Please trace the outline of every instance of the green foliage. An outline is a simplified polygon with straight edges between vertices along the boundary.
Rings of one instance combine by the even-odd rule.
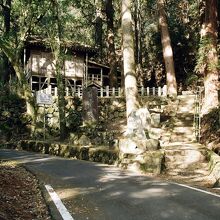
[[[160,85],[162,81],[163,83],[165,78],[165,77],[163,73],[163,62],[160,62],[163,60],[161,42],[160,38],[160,34],[156,24],[153,23],[148,25],[148,28],[146,28],[147,33],[146,34],[145,39],[145,43],[146,51],[144,55],[145,59],[143,65],[143,69],[146,74],[145,73],[144,81],[146,82],[151,80],[151,82],[153,78],[155,78],[155,82],[153,82],[157,85]]]
[[[70,109],[69,113],[68,111],[68,116],[66,120],[67,122],[67,127],[70,132],[76,132],[80,130],[80,126],[82,126],[82,121],[83,123],[82,117],[82,113],[79,111],[72,109]]]
[[[16,92],[16,81],[11,80],[9,83],[10,84],[5,84],[1,82],[0,83],[0,101],[1,105],[4,105],[4,103],[8,103],[8,104],[12,103],[16,104],[16,103],[19,99],[19,97],[17,93]],[[18,102],[17,104],[19,104]]]
[[[83,122],[82,115],[82,100],[77,97],[74,97],[73,104],[74,108],[67,109],[66,126],[68,130],[68,132],[80,132],[81,127]]]
[[[170,33],[173,49],[176,74],[177,79],[178,83],[182,83],[184,85],[188,86],[191,81],[189,78],[191,78],[191,75],[194,75],[194,68],[196,64],[196,56],[198,48],[198,44],[200,37],[200,29],[199,12],[199,8],[198,1],[194,0],[188,1],[178,1],[170,0],[167,4],[168,20]]]
[[[70,41],[87,45],[94,45],[94,31],[96,12],[96,1],[92,0],[64,0],[58,1],[59,11],[60,31],[55,23],[57,18],[54,12],[53,1],[41,0],[13,0],[11,6],[10,23],[11,27],[9,32],[5,34],[3,6],[0,6],[0,52],[4,52],[12,63],[16,62],[21,71],[23,67],[22,60],[22,52],[25,41],[31,35],[35,35],[49,38],[49,45],[56,45],[57,37],[59,31],[63,41]],[[211,45],[210,38],[202,38],[200,42],[200,24],[204,9],[203,1],[193,0],[167,0],[165,7],[174,55],[175,66],[178,83],[188,86],[195,84],[202,77],[196,73],[203,72],[205,68],[211,69],[216,68],[215,64],[206,66],[207,55]],[[140,34],[142,50],[140,52],[142,56],[141,65],[142,69],[140,77],[144,85],[156,85],[165,84],[165,78],[160,33],[158,29],[158,23],[157,0],[139,0],[140,7],[139,16],[141,25],[140,30]],[[1,87],[0,92],[0,108],[1,132],[11,137],[15,134],[20,131],[19,126],[23,129],[29,123],[23,111],[23,101],[16,94],[17,88],[24,83],[25,77],[23,77],[19,83],[12,81],[7,89]],[[121,1],[113,0],[115,18],[114,22],[115,28],[115,40],[117,55],[118,66],[121,66]],[[66,119],[68,131],[79,132],[82,124],[82,116],[78,108],[70,110]],[[103,63],[107,61],[107,36],[106,19],[103,6],[101,6],[103,19],[103,44],[104,58],[95,58]],[[103,124],[96,124],[94,125],[86,125],[85,133],[92,139],[97,137],[100,131],[104,133],[105,129]],[[61,62],[69,55],[64,51],[59,51]],[[78,102],[77,106],[81,105],[80,101],[75,101]],[[14,115],[17,110],[18,117]],[[112,138],[106,136],[107,140]],[[2,1],[3,5],[7,1]],[[98,2],[103,4],[103,1]]]
[[[87,12],[91,13],[91,10],[89,11],[92,5],[90,4],[83,5],[81,1],[80,2],[76,1],[64,0],[61,2],[58,1],[58,3],[60,26],[63,40],[70,40],[73,42],[90,45],[93,44],[92,31],[92,16],[87,16]],[[56,21],[56,17],[54,14],[54,7],[50,7],[40,21],[38,26],[35,26],[34,30],[34,34],[44,36],[50,38],[57,35],[57,26],[55,25]],[[85,9],[85,11],[81,10],[86,7],[87,5],[89,8]]]
[[[196,72],[200,73],[204,73],[206,68],[210,71],[212,70],[219,69],[220,67],[220,63],[216,64],[214,60],[213,62],[208,61],[208,56],[211,49],[213,49],[213,43],[210,37],[208,36],[204,36],[206,37],[202,37],[200,41],[199,48],[197,56],[197,64],[195,68]]]
[[[192,85],[196,85],[196,84],[198,80],[198,75],[193,74],[189,74],[186,79],[186,85],[188,86]]]
[[[28,126],[30,122],[30,119],[26,114],[25,102],[15,93],[10,91],[10,87],[5,85],[0,87],[0,138],[3,140],[8,141],[13,138],[14,139],[18,139],[19,137],[23,137],[24,135],[28,136],[29,135]]]
[[[208,37],[202,37],[200,41],[199,48],[197,56],[197,64],[195,68],[196,72],[200,73],[204,73],[205,69],[207,66],[207,57],[211,44],[211,39]]]
[[[196,62],[196,53],[198,48],[200,23],[198,12],[198,1],[195,0],[185,1],[168,0],[170,1],[165,1],[165,8],[172,45],[173,50],[177,81],[182,84],[186,84],[185,80],[188,78],[189,73],[193,73]],[[143,73],[141,77],[145,84],[150,84],[151,86],[155,84],[159,85],[165,83],[165,76],[164,72],[165,68],[163,61],[161,42],[160,35],[160,31],[158,28],[158,14],[157,1],[153,0],[148,1],[142,0],[140,2],[140,12],[141,30],[142,52],[142,67]]]
[[[203,116],[201,123],[201,128],[202,126],[201,133],[201,141],[206,144],[216,140],[219,142],[220,132],[220,106],[217,107],[219,108],[212,109],[212,111],[207,114]]]

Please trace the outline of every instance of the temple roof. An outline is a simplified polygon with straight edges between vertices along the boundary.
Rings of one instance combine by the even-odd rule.
[[[63,48],[68,51],[75,52],[79,52],[93,54],[97,53],[97,48],[93,47],[89,45],[81,44],[81,43],[64,40],[64,41],[61,42],[62,49]],[[38,36],[31,36],[26,42],[26,47],[33,48],[40,48],[46,50],[51,50],[50,41],[48,38],[42,38]]]

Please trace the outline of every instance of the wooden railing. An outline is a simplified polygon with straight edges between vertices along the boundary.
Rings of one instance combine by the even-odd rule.
[[[151,87],[153,88],[147,87],[148,88],[140,87],[138,88],[138,92],[140,96],[167,96],[167,86],[165,85],[162,87]],[[122,97],[124,96],[124,92],[123,91],[120,87],[116,88],[110,88],[109,86],[105,86],[107,87],[98,88],[98,97],[104,97],[108,98],[115,97]],[[82,87],[77,87],[73,88],[69,87],[66,87],[65,94],[65,96],[77,96],[81,98],[82,96]],[[58,92],[57,87],[53,88],[50,86],[40,91],[41,92],[48,94],[52,94],[53,96],[57,96],[58,94]]]
[[[97,74],[91,74],[93,75],[88,75],[88,80],[93,81],[102,81],[102,79],[101,75]]]
[[[93,75],[88,75],[87,81],[87,85],[90,85],[95,84],[101,87],[103,83],[102,76],[98,74],[91,74]]]

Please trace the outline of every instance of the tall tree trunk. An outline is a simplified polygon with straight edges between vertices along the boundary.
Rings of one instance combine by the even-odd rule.
[[[4,19],[4,35],[7,39],[10,29],[11,11],[11,0],[7,0],[5,5],[3,6],[2,4],[2,8]],[[10,70],[10,63],[7,56],[3,53],[2,58],[3,56],[3,61],[2,72],[0,80],[5,83],[8,82],[9,78]]]
[[[132,2],[131,0],[122,0],[122,27],[123,49],[123,57],[125,85],[126,105],[127,117],[128,119],[129,115],[139,107],[137,96],[138,96],[137,83],[137,78],[135,70],[135,66],[134,47],[134,40],[132,24],[131,8]]]
[[[28,83],[26,78],[25,77],[23,68],[21,67],[22,65],[18,62],[11,62],[14,69],[20,85],[19,89],[24,98],[26,102],[26,108],[27,114],[31,117],[32,121],[32,128],[31,133],[33,134],[35,128],[36,118],[36,109],[34,95],[33,97],[32,92],[29,84]]]
[[[135,34],[135,54],[136,70],[138,78],[138,83],[142,86],[144,85],[143,78],[142,61],[142,25],[141,8],[141,4],[140,0],[138,0],[134,2],[135,11],[134,14]]]
[[[66,138],[66,119],[65,112],[66,114],[65,103],[65,90],[63,77],[62,73],[63,61],[61,45],[62,33],[61,23],[59,15],[59,2],[56,0],[51,0],[54,8],[54,16],[56,24],[57,31],[54,37],[55,40],[51,45],[54,57],[55,65],[55,69],[57,82],[58,94],[58,104],[59,114],[60,134],[60,139],[63,140]]]
[[[164,8],[164,0],[158,0],[158,5],[159,19],[159,23],[161,31],[161,39],[163,51],[163,56],[165,64],[166,71],[166,75],[167,91],[168,95],[176,97],[177,95],[177,86],[175,73],[173,57],[173,52],[171,44],[171,41],[169,33],[167,20],[166,15]]]
[[[102,60],[103,54],[103,31],[102,29],[103,25],[102,12],[102,1],[98,0],[95,0],[96,11],[95,26],[95,42],[96,44],[99,48],[100,57]]]
[[[115,49],[114,30],[114,10],[112,0],[106,0],[105,7],[106,14],[107,20],[107,30],[108,34],[107,38],[108,46],[108,58],[110,66],[110,70],[109,74],[110,84],[111,87],[116,87],[117,85],[117,66]]]
[[[11,4],[14,2],[11,0],[6,0],[1,2],[0,4],[2,7],[6,6],[5,15],[4,14],[5,31],[0,38],[0,47],[1,49],[7,57],[10,64],[14,68],[16,75],[18,79],[18,86],[22,94],[25,99],[27,107],[27,113],[32,120],[33,129],[34,129],[36,116],[35,111],[35,100],[24,73],[23,65],[21,59],[21,55],[23,51],[24,47],[24,43],[29,35],[33,31],[31,31],[36,25],[39,21],[42,15],[43,17],[47,11],[47,7],[44,12],[39,14],[39,11],[37,10],[38,14],[32,11],[29,11],[29,6],[32,2],[27,1],[27,8],[26,12],[24,16],[19,23],[20,27],[17,29],[12,31],[10,26],[11,18]],[[28,18],[32,19],[24,19],[24,17]],[[32,14],[34,16],[28,16]]]
[[[142,29],[141,24],[141,5],[140,0],[136,0],[134,4],[135,10],[134,16],[135,30],[135,49],[136,47],[135,56],[135,61],[137,64],[138,65],[142,66],[142,48],[141,33]]]
[[[19,82],[21,94],[24,96],[26,103],[27,109],[27,113],[32,119],[33,125],[35,125],[35,101],[31,90],[26,78],[25,79],[24,70],[20,61],[21,57],[20,57],[22,53],[21,52],[24,46],[23,42],[19,42],[21,43],[16,47],[16,51],[13,47],[12,49],[9,41],[0,39],[0,42],[1,48],[6,56],[7,56],[9,61],[14,69]]]
[[[66,117],[65,112],[66,114],[66,107],[65,109],[66,104],[64,96],[65,96],[65,89],[63,79],[63,77],[61,73],[61,66],[59,58],[55,58],[56,62],[56,75],[58,90],[58,103],[59,115],[60,133],[60,140],[64,140],[66,137],[67,136],[66,131]]]
[[[205,17],[204,21],[202,25],[201,33],[201,37],[202,47],[204,47],[202,50],[204,54],[205,58],[205,63],[203,63],[203,69],[202,71],[204,75],[204,81],[205,93],[204,102],[202,108],[202,114],[206,114],[207,113],[212,109],[217,107],[219,103],[218,100],[218,84],[219,76],[218,61],[217,46],[218,28],[217,23],[218,17],[217,4],[217,0],[206,0],[205,3]]]
[[[2,72],[1,70],[2,74],[0,76],[0,82],[1,80],[4,84],[5,83],[9,81],[10,69],[10,64],[8,59],[6,55],[3,53],[2,56]]]

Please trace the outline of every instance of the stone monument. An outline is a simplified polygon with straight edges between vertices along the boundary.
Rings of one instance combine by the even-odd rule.
[[[96,87],[87,87],[87,88],[83,90],[83,119],[84,123],[92,123],[97,121],[98,119],[98,92]]]

